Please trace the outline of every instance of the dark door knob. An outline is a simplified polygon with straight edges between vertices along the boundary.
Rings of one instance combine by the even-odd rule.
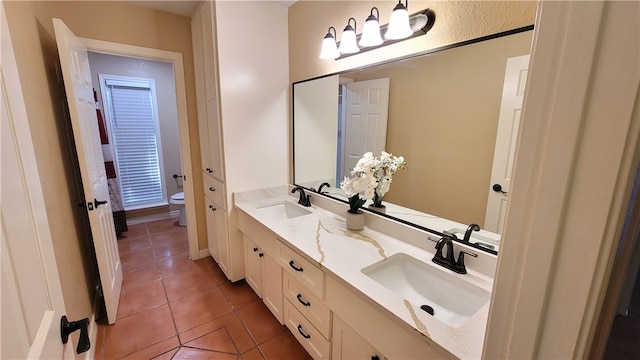
[[[494,192],[498,192],[503,194],[507,194],[507,192],[505,192],[502,190],[502,186],[499,184],[494,184],[492,187],[492,188]]]
[[[80,330],[80,335],[79,340],[76,351],[77,355],[90,350],[90,342],[88,334],[88,329],[89,319],[85,318],[81,320],[69,322],[66,316],[62,316],[60,327],[62,344],[68,343],[69,335],[77,330]]]
[[[94,198],[94,203],[96,208],[97,208],[101,205],[107,204],[109,202],[105,201],[100,201]]]

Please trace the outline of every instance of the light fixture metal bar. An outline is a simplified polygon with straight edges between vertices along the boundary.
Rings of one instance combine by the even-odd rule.
[[[410,25],[413,31],[413,34],[407,38],[395,40],[385,40],[381,45],[360,48],[360,52],[356,53],[342,54],[334,60],[341,59],[386,46],[392,44],[407,40],[412,38],[426,34],[434,25],[436,17],[435,12],[430,9],[426,9],[409,16]],[[385,32],[389,24],[380,25],[381,34]],[[362,35],[361,33],[356,35],[356,40],[358,43]],[[337,42],[338,47],[341,42]]]

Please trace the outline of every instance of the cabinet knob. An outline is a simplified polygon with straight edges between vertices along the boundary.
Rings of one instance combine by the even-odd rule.
[[[258,250],[257,246],[256,248],[255,246],[253,249],[253,252],[257,252]]]
[[[212,211],[216,211],[218,209],[215,207],[210,205],[209,207]]]
[[[214,192],[215,190],[215,188],[213,187],[209,187],[209,191]]]
[[[263,257],[264,255],[264,253],[259,253],[259,257]]]

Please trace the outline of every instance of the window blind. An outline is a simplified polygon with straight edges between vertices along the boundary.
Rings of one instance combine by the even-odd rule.
[[[118,171],[118,178],[120,182],[124,208],[140,207],[145,204],[157,203],[164,200],[159,154],[157,120],[155,116],[153,94],[148,84],[119,81],[107,80],[106,84],[112,134]]]

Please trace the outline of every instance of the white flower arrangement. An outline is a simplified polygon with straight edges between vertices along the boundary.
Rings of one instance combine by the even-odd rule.
[[[345,177],[340,186],[348,197],[350,206],[349,212],[354,214],[359,212],[359,208],[363,206],[367,200],[372,200],[375,205],[381,206],[382,197],[389,191],[393,176],[398,169],[406,167],[406,163],[403,157],[396,157],[389,153],[382,151],[379,159],[374,157],[372,152],[365,153],[350,173],[350,177]]]
[[[382,151],[377,165],[374,170],[374,177],[376,178],[377,184],[374,194],[373,201],[373,207],[382,207],[382,199],[389,190],[392,182],[393,175],[400,169],[406,168],[406,163],[403,156],[398,157],[384,151]]]

